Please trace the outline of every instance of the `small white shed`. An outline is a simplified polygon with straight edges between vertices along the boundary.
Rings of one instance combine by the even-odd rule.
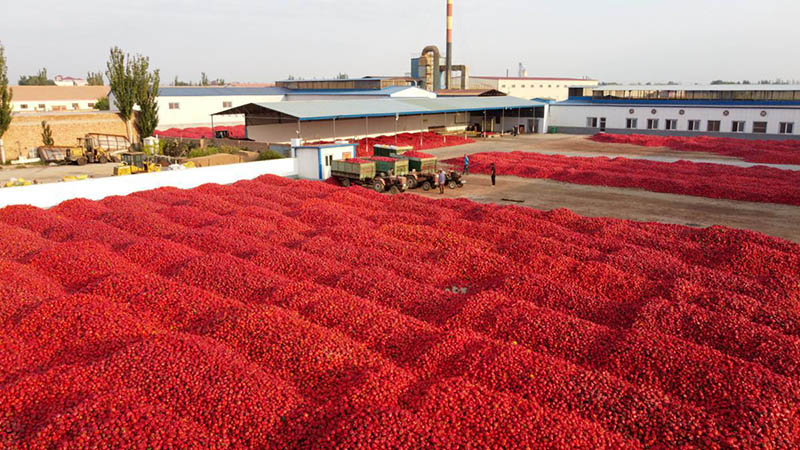
[[[341,160],[356,157],[356,144],[327,144],[323,145],[302,146],[294,148],[295,154],[297,160],[298,176],[302,179],[325,180],[331,177],[331,163],[335,160]]]

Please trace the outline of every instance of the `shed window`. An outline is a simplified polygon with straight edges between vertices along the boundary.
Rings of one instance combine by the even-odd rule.
[[[767,133],[767,122],[754,122],[753,125],[753,133],[763,134]]]
[[[659,119],[648,119],[647,122],[647,129],[652,130],[657,130],[659,126]]]
[[[794,123],[785,122],[781,122],[783,123],[780,123],[780,134],[793,134]]]
[[[172,110],[176,110],[180,109],[180,104],[178,103],[169,103],[169,109]]]
[[[598,126],[598,118],[594,117],[588,117],[587,120],[587,127],[590,128],[597,128]]]
[[[719,132],[721,129],[721,123],[720,121],[716,121],[710,120],[709,122],[708,120],[707,131],[710,132]]]
[[[629,129],[637,129],[638,127],[638,119],[634,118],[630,118],[626,119],[626,128]]]
[[[21,104],[20,107],[20,109],[28,109],[28,105],[26,104]]]
[[[223,108],[231,108],[232,106],[232,102],[230,101],[224,101],[223,104]]]
[[[678,126],[678,120],[676,119],[668,119],[664,122],[666,122],[666,130],[677,130]]]
[[[80,107],[78,103],[74,103],[73,102],[72,107],[74,110],[78,110]]]
[[[732,132],[737,133],[743,133],[745,130],[745,122],[743,121],[733,121],[732,124]]]
[[[701,121],[699,120],[689,120],[688,123],[688,131],[700,131],[701,125]]]
[[[38,109],[44,110],[46,109],[46,105],[44,104],[39,104],[38,107]]]

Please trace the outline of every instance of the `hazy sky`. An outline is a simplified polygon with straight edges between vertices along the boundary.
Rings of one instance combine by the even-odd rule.
[[[35,0],[0,0],[0,42],[6,46],[11,81],[46,66],[50,75],[85,76],[87,71],[104,69],[109,48],[117,44],[126,51],[150,56],[152,65],[162,70],[162,84],[177,75],[186,80],[198,80],[201,72],[230,81],[275,81],[291,74],[307,78],[330,77],[342,71],[352,76],[379,75],[402,75],[410,71],[409,60],[429,43],[445,49],[445,0],[308,0],[304,1],[240,0],[196,2],[187,0]],[[455,63],[469,65],[473,74],[503,76],[508,68],[515,75],[519,61],[526,65],[531,76],[590,76],[606,81],[708,81],[718,78],[733,79],[800,78],[800,60],[798,56],[800,0],[455,0]]]

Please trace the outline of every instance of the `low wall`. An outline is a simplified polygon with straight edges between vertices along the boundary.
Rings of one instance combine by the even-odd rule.
[[[29,186],[5,188],[0,189],[0,208],[11,205],[30,205],[45,208],[52,207],[64,201],[77,198],[99,200],[109,196],[122,195],[164,187],[174,187],[184,189],[194,188],[207,183],[230,184],[242,180],[252,179],[268,174],[289,177],[297,175],[297,164],[295,158],[282,159],[184,170],[91,179],[81,181],[54,183]]]
[[[28,156],[29,149],[38,147],[42,145],[42,134],[41,121],[47,121],[51,129],[55,145],[62,146],[74,146],[78,143],[77,139],[82,138],[88,133],[112,134],[125,136],[127,135],[125,123],[118,114],[107,112],[50,112],[46,113],[26,113],[14,114],[9,128],[3,136],[4,148],[7,161],[17,159],[20,154]],[[135,128],[131,123],[131,133],[135,134]]]
[[[605,132],[609,134],[628,135],[646,135],[667,137],[671,136],[682,137],[695,137],[700,136],[756,140],[800,140],[800,135],[778,134],[733,133],[729,132],[717,132],[697,131],[697,132],[677,130],[657,130],[635,129],[627,129],[607,128]],[[560,134],[568,134],[593,135],[601,132],[599,128],[577,127],[556,126],[556,132]]]

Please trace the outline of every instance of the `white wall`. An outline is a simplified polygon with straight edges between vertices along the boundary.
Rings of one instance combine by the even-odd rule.
[[[765,108],[721,107],[675,107],[632,105],[565,105],[553,104],[550,109],[550,126],[559,127],[586,128],[588,117],[606,118],[608,129],[625,129],[627,118],[638,118],[638,130],[647,130],[647,119],[659,119],[659,130],[665,131],[666,119],[678,119],[678,131],[687,132],[688,120],[701,120],[700,132],[706,132],[708,120],[721,120],[720,133],[731,133],[733,121],[746,121],[745,134],[752,133],[753,122],[768,122],[767,134],[778,135],[780,122],[794,122],[794,135],[800,134],[800,108]],[[762,116],[762,111],[766,112],[767,116]],[[725,116],[724,111],[728,111],[729,115]],[[684,114],[679,114],[682,109]],[[628,112],[633,109],[633,113]],[[651,112],[655,109],[656,113]]]
[[[277,102],[283,100],[283,95],[233,95],[229,96],[204,96],[158,97],[159,113],[159,130],[165,130],[171,128],[211,127],[211,114],[251,103],[262,103]],[[244,115],[232,115],[230,116],[214,116],[214,125],[224,125],[229,126],[244,125]],[[178,109],[170,109],[170,103],[178,103]],[[229,107],[224,106],[225,102],[232,103]]]
[[[482,88],[498,90],[512,96],[528,99],[541,98],[562,101],[567,99],[569,95],[569,87],[582,86],[597,86],[599,81],[591,80],[558,80],[554,79],[548,80],[518,79],[486,79],[470,77],[470,88],[477,89]]]
[[[0,208],[11,205],[30,205],[45,208],[54,206],[64,201],[77,198],[97,200],[116,195],[126,195],[136,192],[165,187],[175,187],[183,189],[190,189],[207,183],[230,184],[240,180],[253,179],[266,174],[282,176],[296,176],[297,172],[296,160],[292,158],[283,159],[172,171],[124,176],[91,179],[80,181],[55,183],[0,189]]]
[[[453,129],[465,128],[469,117],[465,114],[459,114],[457,119],[456,114],[447,114],[445,119],[444,113],[435,115],[425,115],[422,120],[419,116],[403,116],[396,122],[394,117],[378,117],[366,119],[335,120],[335,135],[333,120],[302,122],[298,126],[297,122],[278,124],[252,124],[247,127],[247,134],[249,138],[259,142],[282,143],[288,143],[291,139],[296,138],[298,129],[300,130],[300,137],[307,142],[359,139],[369,136],[394,135],[396,125],[398,133],[408,132],[415,133],[426,131],[432,127],[441,127],[446,126]]]
[[[326,162],[326,157],[332,156],[334,160],[340,160],[355,157],[355,151],[354,145],[344,145],[340,146],[335,146],[300,148],[296,148],[298,176],[304,179],[325,180],[331,177],[331,166]],[[322,170],[322,176],[320,179],[320,167]]]

